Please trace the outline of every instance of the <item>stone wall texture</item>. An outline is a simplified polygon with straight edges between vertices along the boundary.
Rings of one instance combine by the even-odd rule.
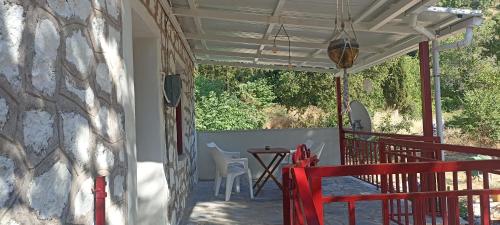
[[[162,4],[162,0],[141,0],[143,4],[148,10],[150,14],[155,20],[161,32],[161,63],[162,71],[167,75],[171,75],[177,73],[181,74],[182,82],[182,88],[181,103],[182,109],[183,153],[179,155],[177,149],[176,118],[176,108],[168,107],[164,103],[164,116],[166,125],[167,143],[166,161],[164,162],[164,166],[167,182],[169,186],[170,196],[168,204],[168,212],[169,224],[179,224],[186,204],[187,198],[193,186],[198,180],[196,163],[197,155],[194,106],[195,101],[194,96],[194,64],[190,55],[190,49],[182,39],[179,32],[174,25],[177,21],[173,15],[169,15],[167,5]],[[175,68],[181,65],[183,68]]]
[[[107,179],[108,186],[106,212],[109,225],[128,224],[127,213],[127,159],[125,149],[124,110],[120,100],[122,95],[117,87],[118,82],[125,76],[122,43],[121,0],[0,0],[0,225],[63,224],[93,224],[94,209],[92,188],[95,175],[95,162],[101,162],[113,168]],[[178,224],[191,188],[197,180],[194,117],[194,94],[193,63],[190,51],[175,28],[176,20],[158,0],[140,0],[155,20],[161,32],[161,53],[162,71],[168,74],[180,73],[176,65],[183,65],[182,71],[183,153],[177,154],[175,108],[164,107],[167,140],[164,167],[171,195],[168,205],[169,224]]]
[[[68,224],[93,224],[94,198],[92,191],[96,174],[93,163],[97,160],[113,167],[108,180],[109,184],[107,210],[108,217],[113,215],[116,219],[108,224],[127,224],[126,176],[127,172],[124,142],[124,111],[117,98],[116,89],[117,79],[124,75],[121,38],[121,0],[0,0],[0,225]]]

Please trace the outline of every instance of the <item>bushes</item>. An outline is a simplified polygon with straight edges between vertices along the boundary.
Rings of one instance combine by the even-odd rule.
[[[460,128],[462,133],[467,135],[481,144],[492,145],[500,142],[500,98],[499,100],[500,92],[497,87],[497,90],[479,89],[468,91],[465,95],[463,107],[464,109],[462,113],[453,117],[449,124],[452,127],[456,127]]]
[[[196,129],[201,131],[206,130],[212,131],[221,130],[240,130],[261,128],[265,121],[265,119],[261,111],[257,109],[255,105],[247,104],[243,102],[235,96],[225,92],[218,94],[211,92],[206,96],[201,96],[196,104]]]
[[[196,86],[196,90],[195,94],[196,98],[195,110],[196,116],[196,128],[199,130],[208,130],[212,131],[219,130],[234,130],[257,129],[262,128],[265,122],[265,117],[262,108],[271,104],[275,97],[271,89],[264,80],[260,81],[243,83],[236,86],[237,90],[232,93],[227,91],[223,81],[216,79],[210,79],[204,76],[197,76],[195,82]]]

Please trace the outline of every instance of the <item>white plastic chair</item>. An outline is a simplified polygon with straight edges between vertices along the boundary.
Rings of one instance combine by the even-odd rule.
[[[248,178],[250,197],[252,199],[254,198],[253,193],[251,172],[248,166],[248,158],[240,158],[240,152],[228,152],[224,151],[220,148],[213,142],[206,144],[210,148],[210,152],[214,161],[216,165],[215,182],[215,191],[214,195],[217,196],[218,195],[222,178],[226,178],[225,201],[229,201],[233,186],[234,181],[236,178],[236,192],[239,193],[240,191],[240,181],[239,176],[242,175],[247,174]]]
[[[305,143],[304,143],[309,150],[313,145],[314,143],[315,142],[309,139],[308,140],[307,139]]]
[[[326,144],[323,141],[318,147],[313,150],[311,150],[313,154],[314,153],[317,157],[319,160],[320,158],[320,157],[324,148]]]

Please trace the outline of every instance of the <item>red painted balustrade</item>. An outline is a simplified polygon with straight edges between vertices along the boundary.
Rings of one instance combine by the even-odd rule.
[[[500,150],[494,149],[462,146],[443,144],[439,144],[439,137],[429,137],[410,135],[389,134],[345,131],[346,135],[344,142],[344,149],[341,153],[341,157],[344,159],[345,165],[354,165],[377,164],[381,163],[379,142],[385,139],[385,145],[384,149],[386,153],[384,159],[387,163],[409,162],[442,161],[443,152],[458,154],[463,158],[470,160],[479,155],[491,159],[500,158]],[[380,188],[380,177],[376,175],[364,175],[357,178],[374,185]]]
[[[346,152],[353,165],[331,166],[316,167],[311,165],[312,159],[306,158],[282,170],[284,188],[283,199],[283,208],[284,224],[289,225],[316,224],[320,225],[325,224],[323,205],[335,202],[342,202],[347,204],[347,212],[350,225],[356,224],[356,204],[360,201],[380,201],[382,211],[381,224],[439,224],[452,225],[459,224],[465,217],[468,224],[474,224],[474,201],[479,203],[480,221],[483,225],[491,225],[490,206],[490,196],[495,195],[500,195],[500,189],[490,189],[490,173],[500,174],[500,160],[452,161],[447,162],[441,161],[442,151],[451,151],[455,152],[486,155],[496,157],[500,156],[499,150],[440,144],[431,142],[383,138],[378,138],[375,147],[368,144],[364,148],[362,139],[357,143],[360,147],[352,148],[358,152]],[[340,196],[324,196],[322,190],[322,182],[324,178],[340,177],[341,176],[352,176],[375,183],[379,186],[381,192],[376,194]],[[478,175],[483,185],[473,186],[473,179]],[[358,149],[371,150],[372,155]]]
[[[411,135],[377,133],[345,130],[346,135],[344,141],[344,149],[341,153],[341,157],[344,159],[345,165],[355,165],[376,164],[380,164],[379,140],[385,138],[389,138],[403,140],[425,142],[430,142],[439,143],[439,137],[430,137]],[[357,177],[357,178],[374,185],[379,188],[380,178],[378,175],[365,175]],[[434,161],[434,158],[429,160]]]

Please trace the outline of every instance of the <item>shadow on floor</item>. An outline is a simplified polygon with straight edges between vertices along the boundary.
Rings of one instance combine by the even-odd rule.
[[[283,224],[282,213],[282,194],[280,189],[272,182],[268,182],[255,199],[251,200],[249,196],[247,183],[242,182],[241,193],[232,193],[230,201],[225,202],[223,194],[225,190],[222,186],[218,197],[213,196],[213,181],[200,181],[194,189],[187,204],[181,224],[186,225],[272,225]],[[347,195],[353,194],[374,193],[378,192],[374,187],[370,185],[351,177],[339,177],[332,179],[324,179],[323,184],[324,194]],[[360,202],[357,206],[357,224],[381,224],[381,216],[380,204],[377,202]],[[348,224],[347,211],[347,204],[336,203],[334,204],[329,204],[325,206],[325,224]]]

